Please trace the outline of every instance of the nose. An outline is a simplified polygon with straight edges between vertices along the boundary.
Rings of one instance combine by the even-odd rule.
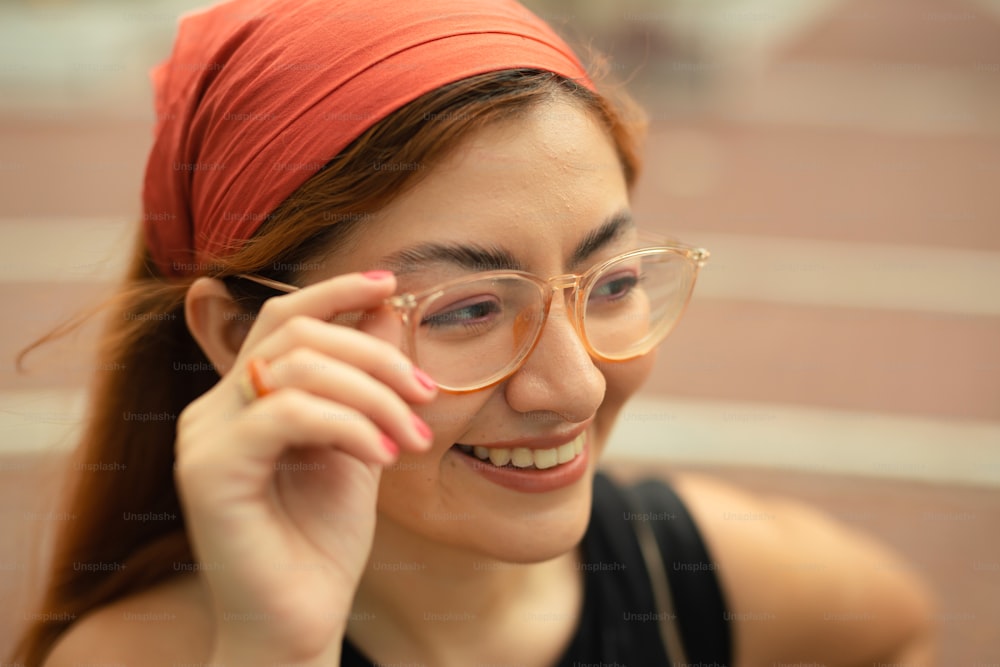
[[[505,397],[510,407],[522,413],[554,413],[564,420],[575,423],[581,422],[593,416],[603,401],[606,388],[605,377],[595,365],[569,316],[564,298],[559,298],[563,291],[559,289],[559,294],[554,295],[550,312],[534,350],[519,369],[505,383]]]

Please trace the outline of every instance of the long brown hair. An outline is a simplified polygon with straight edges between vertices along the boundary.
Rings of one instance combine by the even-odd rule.
[[[85,430],[71,462],[62,503],[76,517],[57,535],[43,597],[13,656],[13,662],[40,666],[60,634],[85,613],[195,567],[172,474],[177,415],[220,378],[188,331],[184,316],[184,297],[193,278],[168,281],[158,274],[141,239],[134,250],[123,285],[106,305],[108,319],[100,342],[98,371],[93,383]],[[614,140],[629,187],[634,183],[639,168],[638,147],[643,120],[622,94],[615,103],[557,75],[531,70],[508,70],[471,77],[424,95],[373,126],[296,191],[266,221],[252,239],[231,255],[215,258],[199,272],[222,278],[240,273],[253,273],[288,281],[323,248],[334,247],[362,228],[365,220],[418,180],[475,128],[521,113],[557,96],[573,100],[596,116]],[[421,164],[423,169],[375,170],[373,163]],[[27,348],[22,355],[62,333],[58,330]]]

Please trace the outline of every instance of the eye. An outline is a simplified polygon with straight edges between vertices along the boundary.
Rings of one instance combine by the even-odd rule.
[[[488,323],[502,313],[501,302],[494,296],[476,296],[450,304],[427,315],[421,320],[420,325],[435,328],[440,328],[460,326],[476,326]]]
[[[604,278],[593,288],[589,296],[589,303],[602,302],[606,303],[619,301],[627,297],[640,282],[640,276],[633,272],[627,272],[623,271]]]

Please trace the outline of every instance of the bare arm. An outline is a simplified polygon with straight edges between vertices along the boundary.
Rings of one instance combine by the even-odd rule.
[[[931,616],[933,604],[925,586],[903,560],[872,539],[841,526],[810,507],[788,500],[759,498],[699,475],[677,476],[673,483],[688,505],[716,561],[734,632],[735,664],[744,667],[770,666],[776,663],[819,663],[829,667],[897,663],[914,667],[934,664]]]

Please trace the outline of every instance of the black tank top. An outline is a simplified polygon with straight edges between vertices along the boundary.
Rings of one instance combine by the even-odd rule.
[[[731,635],[723,595],[716,574],[717,569],[690,515],[679,498],[669,486],[659,481],[649,480],[636,485],[627,492],[599,472],[595,478],[592,514],[582,544],[585,589],[581,622],[563,657],[552,667],[575,667],[596,663],[612,667],[664,667],[676,664],[674,659],[667,656],[659,635],[657,613],[648,575],[632,522],[647,521],[657,538],[663,555],[688,666],[719,667],[731,663]],[[341,667],[375,667],[345,638],[342,652]]]

